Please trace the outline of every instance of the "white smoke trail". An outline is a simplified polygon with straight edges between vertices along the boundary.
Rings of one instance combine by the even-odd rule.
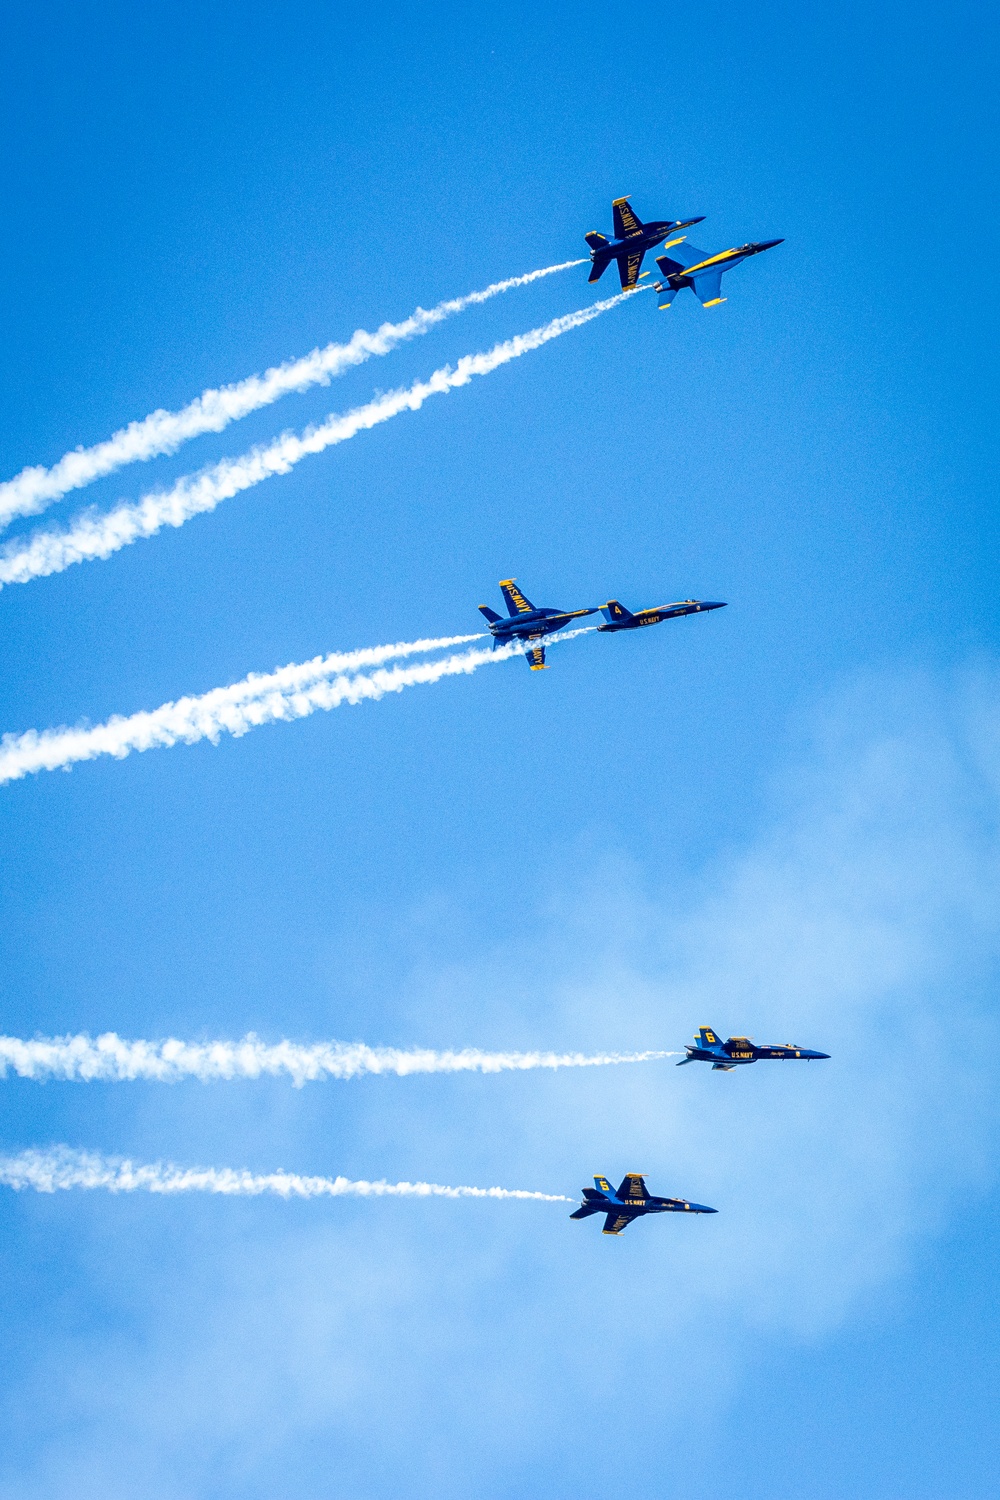
[[[286,1199],[347,1196],[378,1197],[383,1196],[514,1199],[553,1202],[575,1202],[563,1195],[495,1187],[448,1186],[423,1182],[354,1181],[341,1176],[334,1178],[301,1175],[282,1171],[256,1175],[244,1169],[182,1168],[168,1163],[140,1164],[127,1159],[111,1158],[62,1146],[44,1150],[27,1150],[14,1156],[0,1157],[0,1184],[19,1190],[28,1188],[47,1193],[76,1188],[101,1189],[114,1193],[139,1191],[162,1195],[196,1192],[230,1196],[260,1196],[269,1193]]]
[[[307,717],[314,712],[381,698],[388,693],[458,675],[470,675],[482,665],[501,662],[524,651],[522,643],[513,643],[494,650],[479,649],[404,668],[380,669],[365,674],[343,674],[324,680],[321,657],[301,668],[289,667],[269,677],[249,678],[231,688],[215,689],[199,698],[187,698],[127,717],[114,716],[102,725],[4,735],[0,743],[0,785],[39,771],[57,769],[104,755],[122,759],[132,752],[194,743],[207,738],[215,744],[224,732],[237,737],[264,724]],[[274,679],[308,668],[314,680],[291,688],[270,685]],[[546,645],[588,633],[595,627],[583,627],[554,638]],[[258,689],[251,695],[247,687],[253,683]],[[373,648],[386,651],[399,648]]]
[[[28,1040],[0,1035],[0,1079],[11,1073],[32,1081],[129,1082],[138,1080],[171,1083],[190,1078],[205,1082],[288,1076],[297,1088],[311,1081],[386,1074],[403,1077],[419,1074],[474,1072],[486,1074],[526,1070],[596,1067],[647,1062],[681,1054],[675,1052],[651,1051],[624,1053],[491,1052],[471,1048],[441,1051],[424,1048],[371,1047],[360,1043],[326,1042],[305,1046],[285,1040],[270,1046],[251,1033],[237,1042],[188,1043],[173,1038],[158,1042],[125,1040],[112,1032],[93,1038],[86,1034]]]
[[[226,426],[292,392],[302,392],[318,384],[328,384],[333,377],[371,357],[388,354],[401,343],[422,334],[449,317],[513,289],[579,265],[584,261],[574,260],[494,283],[483,290],[442,302],[429,310],[418,307],[410,317],[397,324],[383,323],[374,334],[358,329],[347,344],[332,344],[227,387],[207,389],[189,405],[174,413],[160,409],[114,433],[110,439],[90,447],[72,450],[50,468],[33,465],[0,486],[0,529],[16,517],[38,514],[69,493],[132,463],[175,452],[185,441],[206,433],[222,431]]]
[[[430,395],[447,393],[588,322],[646,288],[636,288],[550,321],[545,325],[494,346],[490,351],[462,357],[454,368],[446,365],[406,389],[391,392],[345,414],[333,414],[321,425],[308,428],[300,435],[288,433],[235,459],[227,459],[178,480],[169,490],[152,492],[135,503],[124,503],[107,513],[84,512],[64,530],[42,531],[0,547],[0,587],[58,573],[76,563],[105,558],[139,539],[157,534],[165,526],[179,527],[195,515],[213,510],[218,504],[274,475],[287,473],[305,456],[322,452],[405,411],[418,411]]]

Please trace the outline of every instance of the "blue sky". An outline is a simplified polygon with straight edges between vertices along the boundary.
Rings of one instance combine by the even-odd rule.
[[[980,1497],[992,1492],[998,1404],[996,1102],[1000,737],[997,589],[995,228],[997,20],[982,7],[724,5],[619,14],[592,3],[538,7],[118,4],[7,8],[3,29],[0,478],[365,326],[578,254],[624,192],[644,217],[707,215],[692,237],[707,248],[784,235],[785,244],[728,275],[719,309],[682,295],[666,316],[644,295],[534,353],[112,558],[4,591],[0,729],[15,732],[135,712],[324,651],[478,629],[476,609],[512,573],[536,602],[571,607],[618,596],[633,608],[691,595],[729,600],[728,609],[628,637],[588,637],[552,651],[547,674],[508,665],[292,724],[26,779],[0,790],[3,1032],[355,1040],[405,1046],[680,1048],[699,1024],[823,1048],[831,1063],[720,1074],[663,1063],[581,1072],[312,1084],[0,1084],[2,1150],[57,1143],[145,1160],[576,1191],[596,1172],[646,1171],[652,1189],[717,1205],[716,1219],[646,1222],[611,1242],[556,1204],[2,1195],[0,1496],[364,1495],[598,1495],[621,1482],[649,1497]],[[112,505],[593,301],[582,266],[494,301],[335,381],[94,485],[10,536]]]

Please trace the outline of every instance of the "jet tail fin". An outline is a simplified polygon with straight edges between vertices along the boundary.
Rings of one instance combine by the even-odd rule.
[[[683,274],[686,268],[682,263],[666,255],[656,257],[656,263],[664,277],[668,278],[675,275]]]
[[[656,257],[656,263],[664,276],[684,274],[688,268],[706,259],[706,253],[692,246],[688,241],[673,241],[670,247],[674,252],[672,256],[664,254]]]
[[[496,612],[489,607],[481,604],[478,609],[488,622],[492,624],[500,621],[502,617]]]
[[[711,1027],[703,1026],[698,1030],[698,1040],[701,1046],[707,1048],[713,1048],[720,1045],[720,1039]]]
[[[619,601],[612,599],[607,601],[606,605],[601,607],[601,612],[609,623],[622,622],[633,618],[632,613],[623,606]]]

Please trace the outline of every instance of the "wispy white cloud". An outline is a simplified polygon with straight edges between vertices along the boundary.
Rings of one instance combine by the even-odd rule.
[[[37,1413],[35,1455],[8,1461],[18,1494],[60,1495],[93,1470],[92,1492],[125,1497],[132,1472],[150,1473],[157,1496],[186,1494],[243,1452],[263,1493],[294,1463],[314,1489],[334,1448],[364,1490],[392,1408],[392,1447],[382,1453],[382,1487],[459,1496],[496,1482],[508,1489],[589,1484],[583,1432],[622,1425],[660,1431],[694,1488],[717,1484],[683,1438],[698,1424],[722,1431],[740,1418],[748,1383],[809,1381],[822,1365],[832,1400],[871,1337],[885,1344],[921,1316],[916,1296],[967,1277],[976,1233],[987,1251],[997,1155],[996,978],[1000,947],[1000,676],[949,679],[889,673],[851,684],[795,729],[797,748],[777,749],[772,794],[757,788],[718,852],[678,851],[642,833],[633,858],[590,840],[553,849],[502,928],[429,969],[422,932],[402,966],[409,1021],[433,1036],[476,995],[478,1012],[513,1037],[584,1038],[588,1049],[689,1035],[701,1021],[775,1040],[792,1035],[832,1053],[830,1063],[759,1065],[735,1074],[657,1067],[504,1078],[483,1087],[367,1089],[352,1098],[350,1136],[372,1150],[372,1175],[472,1182],[518,1181],[573,1192],[593,1171],[645,1170],[650,1187],[714,1205],[717,1218],[646,1221],[608,1242],[595,1221],[569,1223],[570,1205],[543,1213],[474,1214],[422,1212],[305,1215],[216,1213],[210,1241],[194,1195],[172,1204],[170,1245],[96,1197],[72,1207],[25,1193],[9,1219],[29,1261],[44,1233],[54,1261],[46,1306],[65,1292],[69,1256],[72,1299],[122,1306],[122,1336],[46,1316],[32,1364],[7,1377],[15,1418]],[[310,1163],[317,1133],[316,1095],[282,1118],[241,1116],[251,1144],[228,1160]],[[212,1160],[202,1142],[218,1126],[216,1093],[170,1094],[182,1161]],[[802,1347],[847,1326],[846,1366]],[[426,1440],[428,1409],[439,1431],[463,1433],[442,1464]],[[949,1220],[967,1242],[962,1257],[934,1238]],[[622,1308],[639,1309],[623,1337]]]
[[[361,1043],[325,1042],[305,1046],[286,1040],[270,1045],[251,1033],[239,1041],[187,1042],[172,1038],[161,1041],[127,1040],[110,1031],[93,1038],[86,1034],[28,1040],[0,1035],[0,1079],[10,1074],[36,1081],[151,1081],[171,1083],[190,1078],[204,1082],[286,1076],[299,1088],[309,1081],[355,1078],[364,1075],[398,1075],[475,1072],[486,1074],[543,1069],[603,1067],[659,1060],[681,1054],[664,1051],[594,1053],[542,1051],[437,1050],[426,1048],[371,1047]]]
[[[430,396],[450,392],[593,320],[645,289],[640,287],[600,301],[494,346],[491,350],[462,357],[455,366],[444,365],[425,380],[386,394],[345,414],[336,414],[299,434],[286,433],[269,444],[255,447],[238,458],[224,460],[178,480],[170,489],[154,491],[134,503],[124,503],[106,513],[84,512],[65,529],[43,530],[0,547],[0,586],[26,582],[61,571],[79,562],[105,559],[139,539],[154,536],[165,526],[179,527],[194,516],[212,511],[223,501],[275,475],[286,474],[306,456],[320,453],[406,411],[418,411]]]
[[[115,716],[101,725],[6,734],[0,742],[0,785],[42,770],[58,769],[106,755],[122,760],[131,753],[207,740],[217,744],[223,732],[237,737],[265,724],[304,718],[317,711],[374,700],[412,686],[433,684],[449,676],[470,675],[483,665],[500,663],[524,652],[521,644],[469,651],[410,666],[361,672],[352,669],[366,664],[365,657],[380,660],[438,649],[482,637],[473,635],[370,648],[358,652],[319,657],[300,665],[291,665],[272,674],[254,674],[234,685],[162,705],[127,717]],[[593,627],[582,627],[555,638],[564,642],[590,632]]]
[[[16,1190],[30,1189],[48,1193],[72,1189],[103,1190],[115,1193],[145,1192],[162,1196],[193,1193],[246,1197],[273,1195],[287,1199],[348,1196],[369,1197],[430,1197],[529,1200],[563,1203],[573,1201],[563,1195],[498,1187],[453,1186],[424,1182],[398,1182],[355,1180],[304,1175],[282,1171],[255,1175],[246,1169],[218,1168],[184,1168],[166,1163],[145,1164],[59,1146],[43,1150],[27,1150],[13,1156],[0,1157],[0,1184]]]
[[[208,389],[178,412],[158,410],[114,433],[110,439],[90,447],[73,449],[51,467],[31,466],[0,486],[0,528],[17,517],[38,514],[69,493],[113,473],[128,464],[175,452],[184,442],[205,433],[222,431],[226,426],[292,392],[303,392],[313,386],[328,384],[332,378],[374,356],[386,355],[402,343],[426,332],[449,317],[506,292],[584,263],[575,259],[501,281],[465,296],[443,301],[428,311],[418,307],[411,316],[398,324],[384,323],[373,333],[359,329],[346,344],[330,344],[307,355],[225,387]]]

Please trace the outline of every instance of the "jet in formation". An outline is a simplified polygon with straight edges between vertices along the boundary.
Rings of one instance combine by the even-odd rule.
[[[659,607],[648,608],[635,613],[631,612],[617,600],[612,599],[600,608],[606,622],[597,627],[600,632],[618,632],[656,624],[671,618],[727,607],[724,602],[700,601],[691,599]]]
[[[752,256],[784,242],[782,238],[769,241],[753,242],[712,255],[682,241],[675,241],[664,248],[672,250],[671,256],[664,254],[655,259],[664,279],[652,285],[660,295],[659,310],[670,307],[678,291],[685,287],[690,287],[705,307],[718,305],[726,300],[721,293],[721,275]]]
[[[514,579],[500,581],[499,587],[508,610],[508,618],[503,618],[486,605],[480,605],[479,609],[487,621],[496,646],[518,639],[526,643],[525,657],[533,671],[545,668],[545,649],[542,643],[545,636],[561,629],[572,621],[597,612],[595,607],[567,612],[553,608],[536,608],[518,588]]]
[[[825,1060],[830,1056],[818,1051],[808,1050],[791,1042],[783,1045],[757,1044],[747,1037],[732,1037],[723,1042],[710,1027],[701,1027],[695,1037],[695,1044],[686,1046],[687,1055],[677,1066],[695,1062],[710,1062],[714,1070],[728,1071],[737,1066],[753,1063],[759,1060]]]
[[[628,196],[612,201],[614,239],[610,240],[600,232],[591,231],[584,236],[591,249],[592,270],[588,281],[597,283],[613,258],[617,262],[622,290],[627,290],[636,286],[639,280],[644,254],[663,242],[674,232],[702,222],[704,216],[681,221],[654,221],[644,224],[630,207]]]
[[[582,1192],[584,1201],[580,1208],[569,1216],[573,1219],[583,1219],[602,1212],[606,1215],[603,1233],[618,1235],[635,1219],[647,1215],[667,1212],[716,1213],[715,1209],[683,1200],[649,1195],[642,1174],[628,1173],[617,1190],[613,1190],[605,1176],[594,1176],[595,1189],[584,1188]]]

